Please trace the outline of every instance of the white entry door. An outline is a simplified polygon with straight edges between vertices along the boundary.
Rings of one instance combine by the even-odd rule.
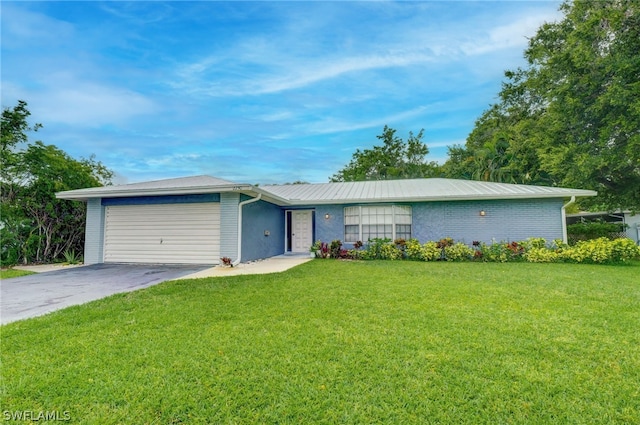
[[[308,210],[304,210],[300,211],[292,211],[292,217],[291,232],[292,242],[291,251],[297,253],[308,252],[313,243],[312,215],[312,211]]]

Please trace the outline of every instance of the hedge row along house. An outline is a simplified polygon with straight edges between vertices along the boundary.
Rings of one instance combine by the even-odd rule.
[[[632,239],[637,245],[640,245],[640,214],[627,210],[617,210],[619,211],[609,212],[604,211],[600,212],[583,212],[571,214],[567,214],[567,224],[570,225],[578,223],[601,222],[621,224],[624,227],[622,232],[617,236]]]
[[[315,241],[341,240],[347,248],[357,242],[376,238],[403,239],[415,238],[422,242],[449,237],[464,243],[521,240],[531,237],[541,237],[547,240],[566,239],[565,208],[578,197],[595,196],[596,191],[436,178],[422,179],[257,186],[233,182],[205,175],[198,176],[76,190],[57,193],[57,198],[87,202],[87,213],[84,264],[109,262],[134,263],[219,264],[223,256],[237,263],[286,254],[307,253]]]

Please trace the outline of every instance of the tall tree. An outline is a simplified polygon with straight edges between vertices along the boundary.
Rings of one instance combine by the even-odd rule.
[[[560,22],[544,24],[530,41],[526,51],[527,67],[504,73],[507,78],[500,93],[500,102],[483,115],[468,139],[465,154],[456,151],[445,168],[449,175],[469,171],[463,165],[468,165],[477,176],[495,159],[485,155],[477,137],[481,134],[496,133],[507,143],[504,160],[499,166],[513,181],[577,187],[598,190],[599,197],[583,201],[610,209],[625,208],[640,210],[640,54],[640,5],[639,0],[568,1],[560,7],[565,16]],[[475,167],[467,164],[475,161]]]
[[[83,252],[85,209],[84,203],[55,199],[55,192],[109,184],[113,173],[94,158],[75,160],[54,145],[46,145],[39,141],[29,144],[27,132],[38,129],[40,125],[30,126],[27,120],[30,115],[26,102],[20,100],[16,107],[3,109],[2,118],[2,174],[0,180],[0,219],[2,223],[0,234],[2,241],[0,260],[3,265],[18,262],[40,262],[51,261],[61,257],[65,251]]]
[[[349,164],[332,176],[330,180],[334,182],[375,180],[400,179],[431,177],[439,173],[439,165],[435,162],[427,162],[426,157],[429,152],[427,145],[423,142],[424,130],[422,130],[415,136],[411,131],[406,141],[396,135],[396,130],[385,125],[382,134],[376,137],[384,143],[380,146],[375,146],[371,149],[356,150]]]
[[[554,185],[547,172],[541,171],[535,143],[530,143],[528,138],[531,134],[531,121],[522,119],[520,115],[506,112],[503,104],[496,104],[487,109],[476,122],[473,130],[468,137],[465,146],[455,145],[448,149],[449,158],[443,166],[443,172],[449,177],[488,181],[525,184]]]

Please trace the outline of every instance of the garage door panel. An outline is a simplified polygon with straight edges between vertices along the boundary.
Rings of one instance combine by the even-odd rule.
[[[125,224],[111,224],[111,229],[115,231],[131,231],[131,227],[135,226],[141,229],[146,229],[150,231],[161,232],[174,230],[187,230],[191,229],[195,226],[197,226],[201,229],[219,229],[219,225],[215,225],[205,222],[199,223],[195,221],[191,221],[188,223],[176,223],[172,225],[153,224],[155,223],[159,223],[159,219],[148,218],[150,219],[143,223],[138,223],[132,222]]]
[[[208,244],[212,246],[209,239],[204,236],[189,238],[166,237],[161,238],[157,237],[138,237],[127,235],[129,236],[118,238],[118,242],[111,242],[110,247],[122,247],[131,246],[136,248],[134,249],[140,249],[135,244],[144,243],[147,248],[151,248],[157,245],[158,247],[170,245],[183,245],[187,246],[197,244]]]
[[[120,237],[125,239],[129,237],[137,239],[142,238],[163,238],[168,240],[170,238],[177,239],[184,238],[187,240],[200,237],[208,239],[210,234],[214,232],[219,234],[219,228],[214,228],[208,229],[200,227],[200,234],[196,235],[188,234],[190,229],[186,227],[175,229],[155,229],[151,227],[146,227],[142,228],[138,228],[136,234],[132,234],[130,229],[109,229],[111,237],[115,236]],[[140,230],[145,230],[144,234]]]
[[[106,212],[104,262],[215,264],[219,263],[220,225],[220,209],[218,203],[204,203],[200,204],[166,204],[119,206],[108,206]]]
[[[149,215],[146,219],[138,217],[132,217],[131,220],[132,222],[136,222],[143,225],[148,223],[148,220],[152,220],[154,221],[158,219],[161,220],[172,220],[176,217],[174,215],[170,215]],[[191,220],[196,221],[201,221],[204,225],[207,221],[202,217],[199,218],[195,217]],[[175,224],[181,224],[179,223],[172,223]],[[193,210],[195,212],[199,210]]]
[[[141,251],[140,245],[144,246],[145,251],[170,252],[173,250],[181,250],[185,251],[190,250],[194,251],[193,255],[200,251],[205,251],[204,249],[194,250],[194,245],[198,245],[202,248],[207,244],[196,241],[180,241],[164,243],[161,244],[154,241],[141,241],[131,240],[131,242],[112,244],[109,249],[112,253],[123,251]],[[211,255],[211,250],[215,249],[214,245],[209,244],[206,251]]]
[[[118,252],[118,255],[112,255],[107,263],[133,263],[156,264],[215,264],[211,257],[211,255],[203,253],[190,255],[188,259],[182,259],[173,252],[163,251],[156,251],[150,250],[145,252],[135,251],[124,251]]]

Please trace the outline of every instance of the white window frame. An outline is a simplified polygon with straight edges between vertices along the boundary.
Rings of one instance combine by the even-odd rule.
[[[362,205],[360,206],[353,206],[345,207],[343,212],[344,216],[344,241],[347,243],[353,243],[357,241],[368,242],[363,239],[363,225],[391,225],[392,231],[392,235],[391,240],[397,240],[397,225],[410,225],[412,234],[412,209],[410,205]],[[352,240],[355,231],[347,232],[347,226],[358,226],[357,239]],[[382,218],[382,223],[377,219]]]

